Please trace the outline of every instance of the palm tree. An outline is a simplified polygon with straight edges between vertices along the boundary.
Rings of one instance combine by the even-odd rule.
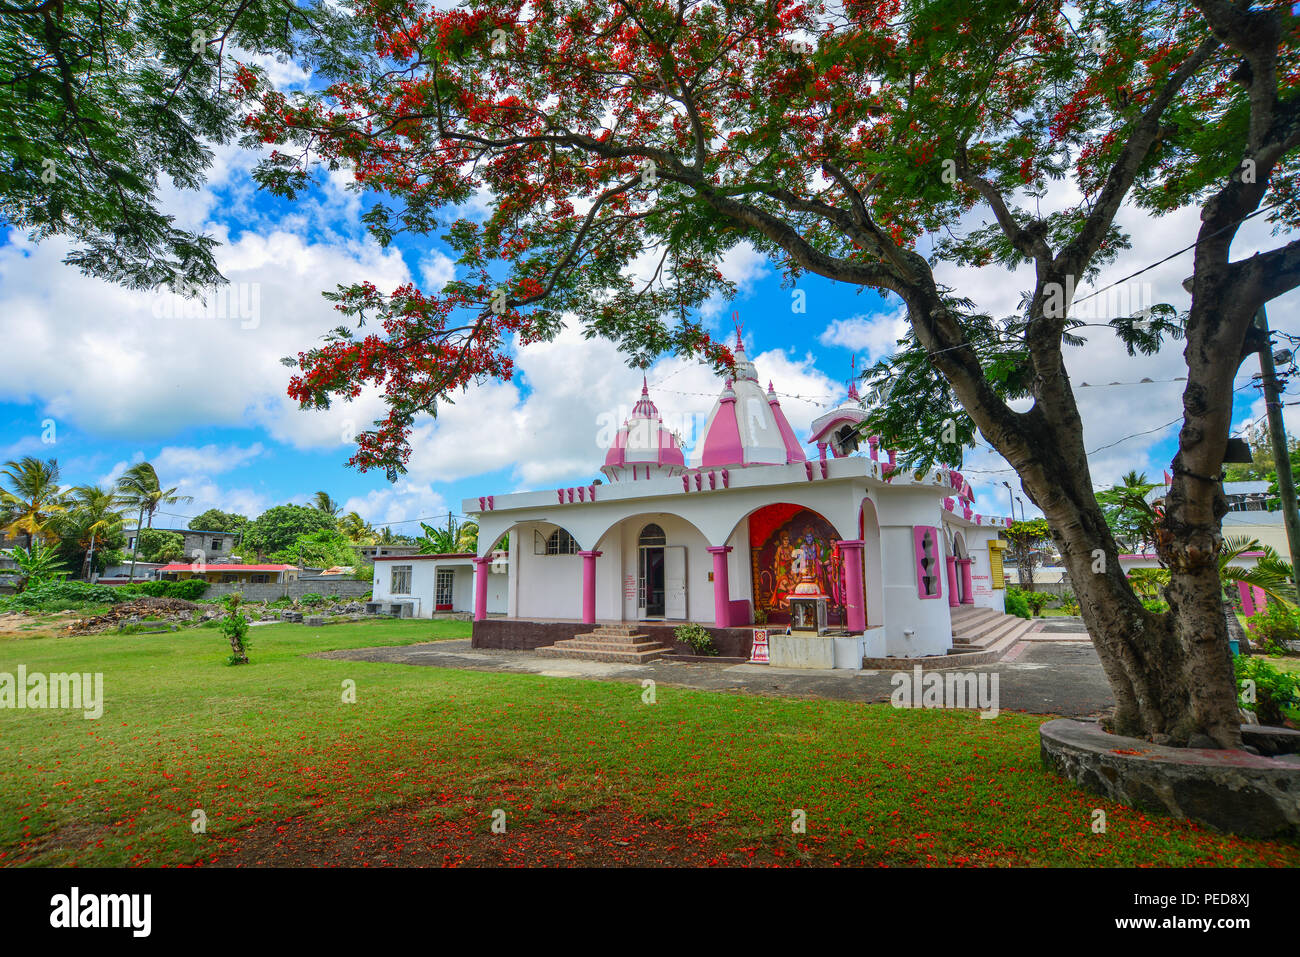
[[[325,491],[317,491],[313,497],[312,502],[313,507],[328,514],[332,517],[337,518],[342,510],[342,506],[336,501]]]
[[[1155,529],[1158,518],[1153,504],[1147,500],[1148,494],[1158,486],[1147,481],[1145,473],[1130,471],[1122,477],[1121,484],[1097,494],[1097,500],[1102,506],[1113,533],[1120,543],[1137,551],[1145,552],[1148,547],[1154,548],[1155,538]]]
[[[1255,538],[1240,537],[1225,537],[1218,558],[1220,580],[1225,584],[1238,582],[1260,588],[1268,597],[1287,607],[1295,607],[1297,598],[1291,567],[1270,547],[1264,546]],[[1135,592],[1144,597],[1155,597],[1160,589],[1169,584],[1170,576],[1167,568],[1141,568],[1131,570],[1127,575]],[[1230,564],[1244,553],[1261,551],[1265,554],[1253,568]]]
[[[123,515],[121,507],[125,502],[115,489],[104,489],[97,485],[83,485],[72,489],[72,505],[67,517],[68,530],[76,536],[78,545],[87,548],[85,577],[89,581],[95,571],[94,556],[97,539],[102,541],[106,535],[120,530],[123,523]]]
[[[41,460],[30,455],[20,460],[7,462],[0,472],[8,486],[0,491],[0,501],[5,513],[5,524],[2,529],[6,536],[25,535],[28,549],[32,547],[34,537],[48,538],[50,520],[66,511],[66,496],[59,483],[60,470],[56,459]]]
[[[374,531],[370,524],[363,519],[357,512],[353,511],[339,519],[340,530],[354,543],[363,544],[372,542],[374,537]]]
[[[139,531],[144,525],[145,516],[149,517],[147,527],[152,528],[152,522],[155,512],[163,505],[190,503],[193,497],[176,494],[178,489],[174,487],[163,490],[154,467],[149,462],[141,462],[127,470],[118,480],[117,488],[124,501],[132,507],[137,507],[139,511],[132,551],[130,577],[133,581],[138,547]]]

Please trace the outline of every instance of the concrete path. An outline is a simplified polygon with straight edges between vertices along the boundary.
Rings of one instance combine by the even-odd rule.
[[[317,657],[438,667],[639,683],[647,677],[660,684],[715,691],[866,702],[889,701],[894,671],[803,671],[759,665],[685,662],[660,659],[646,664],[616,664],[537,656],[529,652],[471,649],[468,639],[392,647],[382,647],[321,653]],[[1068,716],[1092,716],[1112,707],[1114,702],[1092,643],[1066,640],[1025,643],[1006,660],[971,670],[998,674],[1001,710]],[[907,671],[905,660],[900,660],[899,670]]]

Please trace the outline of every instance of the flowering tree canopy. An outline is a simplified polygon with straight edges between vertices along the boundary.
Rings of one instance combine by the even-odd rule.
[[[374,45],[340,62],[328,89],[291,97],[248,83],[250,137],[278,147],[257,172],[263,185],[290,196],[309,182],[313,162],[351,167],[361,186],[383,197],[364,217],[377,239],[440,230],[458,255],[458,279],[439,291],[354,285],[330,294],[365,331],[346,326],[297,357],[289,395],[312,408],[381,384],[391,413],[360,439],[355,465],[401,471],[413,418],[474,379],[510,376],[512,347],[553,337],[566,319],[617,342],[634,365],[667,351],[698,354],[720,368],[731,358],[691,317],[693,308],[729,288],[717,265],[726,251],[744,241],[778,261],[792,282],[805,272],[897,295],[908,309],[910,336],[889,374],[908,373],[878,424],[917,458],[955,462],[977,428],[1011,463],[1052,527],[1119,699],[1118,725],[1176,741],[1237,742],[1230,665],[1182,640],[1217,601],[1218,492],[1184,486],[1187,475],[1216,475],[1231,413],[1230,384],[1258,305],[1300,283],[1300,245],[1294,242],[1235,264],[1227,253],[1241,221],[1262,209],[1280,227],[1297,222],[1297,24],[1286,4],[1063,2],[1040,0],[854,0],[836,5],[804,0],[471,0],[449,12],[409,0],[361,0],[355,9]],[[1205,208],[1192,312],[1113,317],[1131,349],[1153,352],[1168,335],[1186,337],[1189,359],[1187,415],[1163,544],[1172,556],[1171,615],[1159,619],[1141,607],[1117,565],[1116,546],[1093,494],[1079,416],[1061,352],[1078,335],[1069,311],[1074,289],[1129,245],[1114,220],[1126,200],[1158,213],[1194,203]],[[1036,275],[1021,316],[996,320],[934,278],[937,261],[998,268],[1029,263]],[[941,443],[942,422],[957,420],[954,442]],[[1023,413],[1007,404],[1020,396],[1034,401]]]

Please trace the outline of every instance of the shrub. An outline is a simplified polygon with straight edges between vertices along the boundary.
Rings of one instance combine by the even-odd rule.
[[[1247,619],[1247,624],[1252,640],[1261,644],[1265,650],[1271,653],[1285,653],[1285,641],[1300,641],[1300,611],[1287,608],[1279,602],[1270,601],[1264,609]]]
[[[219,626],[231,645],[231,653],[227,659],[229,665],[249,664],[245,639],[249,628],[248,621],[238,610],[241,600],[241,594],[236,592],[226,596],[225,604],[228,613]]]
[[[1043,610],[1053,597],[1051,594],[1045,592],[1027,591],[1022,593],[1033,616],[1040,616]]]
[[[707,656],[718,656],[718,651],[713,642],[711,635],[700,625],[692,623],[679,626],[674,631],[675,639],[689,645],[696,655]]]
[[[1077,598],[1072,591],[1065,591],[1061,597],[1061,608],[1067,615],[1076,616],[1080,614],[1080,607]]]
[[[0,599],[0,608],[8,610],[55,610],[49,607],[58,604],[63,610],[78,604],[109,605],[135,597],[135,593],[123,587],[94,584],[80,581],[50,580],[31,585],[22,593]]]
[[[192,601],[202,596],[209,586],[207,581],[200,579],[187,579],[178,581],[153,581],[122,587],[126,589],[130,589],[133,594],[144,595],[152,597],[163,597],[174,598]]]
[[[1285,716],[1282,711],[1282,707],[1293,707],[1300,704],[1300,675],[1280,671],[1259,656],[1239,656],[1234,659],[1234,667],[1238,687],[1239,701],[1242,708],[1255,712],[1261,724],[1280,726],[1285,724]]]
[[[1154,613],[1161,614],[1165,613],[1169,611],[1169,606],[1167,602],[1158,598],[1148,598],[1142,600],[1143,607],[1147,610]]]
[[[315,606],[325,603],[325,598],[321,594],[315,593],[305,593],[299,600],[301,604],[308,606]]]
[[[1031,616],[1029,603],[1026,598],[1026,593],[1017,588],[1008,588],[1005,593],[1004,600],[1004,613],[1015,615],[1028,620]]]

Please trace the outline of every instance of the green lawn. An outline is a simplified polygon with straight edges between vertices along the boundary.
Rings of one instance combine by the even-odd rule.
[[[1066,786],[1041,770],[1036,729],[1042,718],[1007,713],[990,722],[964,712],[902,711],[879,705],[769,698],[658,687],[656,705],[644,704],[641,685],[306,658],[308,652],[465,636],[465,622],[386,622],[318,628],[279,624],[250,630],[250,666],[226,667],[227,647],[215,629],[128,637],[14,638],[0,642],[0,671],[103,671],[106,702],[103,718],[94,722],[68,711],[0,710],[0,863],[150,865],[203,861],[239,843],[245,829],[302,816],[325,828],[418,802],[487,830],[492,808],[505,808],[513,824],[610,807],[706,831],[719,846],[812,863],[1104,865],[1300,865],[1300,843],[1245,841],[1129,810]],[[1106,834],[1091,833],[1092,810],[1101,807],[1109,816]],[[208,817],[207,834],[191,833],[191,812],[200,807]],[[806,812],[807,834],[790,834],[794,809]],[[356,704],[342,703],[343,682],[356,682]]]

